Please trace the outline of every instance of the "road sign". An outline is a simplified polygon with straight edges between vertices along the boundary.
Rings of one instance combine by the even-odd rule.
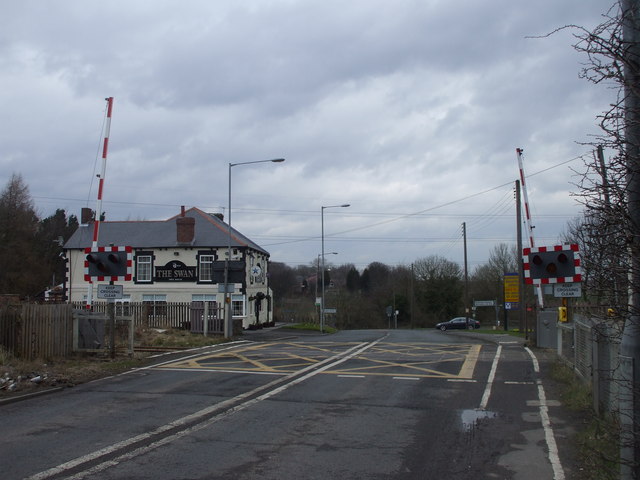
[[[235,291],[235,284],[229,284],[219,283],[218,286],[218,293],[234,293]],[[225,292],[225,288],[226,286],[226,290]]]
[[[495,300],[478,300],[474,301],[474,307],[488,307],[495,306]]]
[[[98,284],[97,289],[97,297],[101,299],[123,299],[123,285],[116,285]]]
[[[568,297],[576,297],[578,298],[582,296],[581,289],[581,283],[566,283],[562,284],[554,284],[554,296],[563,298]]]
[[[518,273],[505,273],[503,278],[504,280],[504,301],[511,303],[516,303],[520,301],[520,294],[519,290],[520,284],[520,278]]]

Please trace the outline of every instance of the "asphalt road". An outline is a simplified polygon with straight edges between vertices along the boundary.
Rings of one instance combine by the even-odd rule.
[[[487,342],[468,332],[410,331],[347,331],[332,335],[304,335],[278,330],[245,335],[241,342],[158,359],[157,365],[52,394],[0,407],[0,473],[3,479],[244,479],[565,479],[577,474],[563,460],[565,439],[573,431],[556,399],[548,399],[536,354],[508,337]]]

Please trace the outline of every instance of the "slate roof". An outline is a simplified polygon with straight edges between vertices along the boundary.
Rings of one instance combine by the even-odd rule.
[[[99,226],[98,246],[130,246],[137,249],[146,248],[172,248],[195,247],[199,248],[226,247],[228,243],[228,225],[215,215],[204,212],[195,207],[185,210],[185,216],[195,218],[195,233],[193,242],[188,244],[177,243],[177,229],[176,220],[180,214],[163,221],[102,221]],[[81,225],[65,244],[64,249],[81,249],[92,246],[94,224]],[[248,247],[269,256],[269,253],[236,230],[231,227],[231,247]]]

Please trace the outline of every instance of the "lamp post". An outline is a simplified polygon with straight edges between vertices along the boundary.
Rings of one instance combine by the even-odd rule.
[[[270,162],[277,163],[285,162],[285,158],[278,158],[276,159],[272,159],[233,163],[228,163],[228,216],[227,223],[228,243],[227,256],[225,261],[224,276],[224,291],[225,311],[224,334],[225,338],[231,338],[233,335],[232,308],[229,293],[229,265],[231,257],[231,241],[232,237],[231,232],[231,171],[232,167],[236,166]]]
[[[320,332],[323,333],[324,324],[325,302],[325,284],[324,280],[325,274],[325,263],[324,240],[324,210],[330,208],[345,208],[350,206],[350,204],[342,204],[340,205],[321,206],[321,232],[322,254],[321,252],[322,260],[322,269],[321,273],[322,279],[321,304],[320,309]]]
[[[315,298],[317,301],[318,295],[318,280],[320,268],[320,259],[323,255],[318,253],[317,258],[316,281],[315,284]],[[324,255],[337,255],[339,253],[337,252],[329,252]]]

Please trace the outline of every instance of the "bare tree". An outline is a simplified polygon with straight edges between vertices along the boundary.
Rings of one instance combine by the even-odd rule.
[[[621,425],[620,457],[622,478],[640,478],[640,343],[640,2],[636,0],[619,0],[603,15],[604,21],[592,30],[576,26],[566,27],[573,28],[576,41],[574,48],[587,56],[588,60],[581,73],[582,77],[597,85],[605,85],[615,93],[613,103],[598,118],[601,134],[592,141],[594,156],[584,159],[585,170],[581,174],[577,195],[584,205],[584,219],[571,225],[571,234],[580,239],[584,250],[585,290],[590,302],[601,308],[589,311],[591,315],[623,328],[620,343],[620,365],[633,365],[621,375],[632,381],[620,383],[620,397],[631,397],[629,401],[621,402],[618,415]]]
[[[433,324],[462,313],[462,306],[463,288],[461,267],[456,263],[439,256],[433,255],[428,257],[416,260],[414,267],[416,282],[415,288],[417,306],[427,315],[428,321]]]
[[[569,225],[568,239],[578,239],[583,251],[584,289],[592,303],[602,308],[593,310],[591,314],[610,315],[613,308],[620,323],[630,314],[627,299],[628,284],[627,279],[632,267],[629,254],[640,227],[632,221],[630,206],[630,179],[640,173],[633,170],[638,166],[638,158],[629,158],[638,148],[627,136],[629,118],[639,118],[634,106],[630,112],[629,97],[639,95],[637,81],[639,69],[638,59],[629,55],[629,42],[624,40],[623,27],[628,10],[622,2],[617,2],[603,15],[604,21],[592,30],[573,25],[575,41],[574,48],[587,56],[588,60],[581,72],[581,77],[597,85],[605,86],[614,92],[614,100],[607,110],[597,117],[601,132],[592,143],[594,154],[584,159],[584,170],[579,173],[578,191],[574,194],[584,206],[584,218],[575,221]]]

